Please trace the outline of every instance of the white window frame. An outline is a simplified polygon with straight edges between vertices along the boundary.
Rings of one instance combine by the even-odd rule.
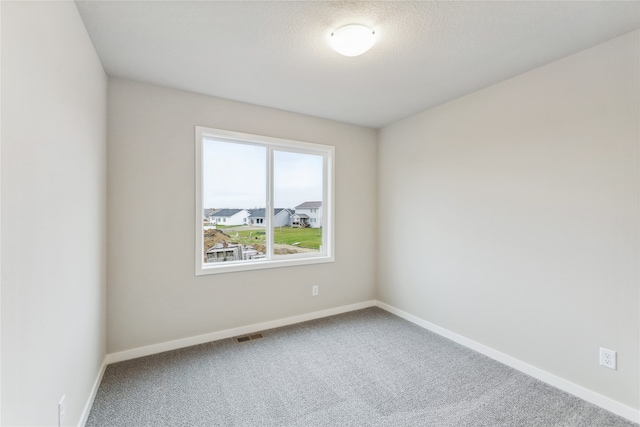
[[[195,218],[195,274],[199,276],[213,274],[324,263],[335,262],[334,249],[335,233],[334,228],[334,167],[335,147],[327,145],[249,134],[225,130],[196,126],[195,131],[195,197],[196,201]],[[203,158],[203,142],[206,138],[228,142],[262,146],[267,148],[267,197],[264,222],[267,235],[267,258],[255,260],[232,261],[208,264],[204,262],[204,243],[202,219],[203,207],[203,173],[204,169]],[[323,241],[319,253],[311,253],[273,256],[273,227],[274,207],[272,202],[274,198],[273,179],[274,151],[285,151],[323,156],[323,202],[322,235]]]

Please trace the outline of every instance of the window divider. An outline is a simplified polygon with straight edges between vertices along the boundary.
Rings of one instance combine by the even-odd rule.
[[[274,151],[273,147],[268,147],[267,154],[267,199],[265,213],[265,218],[266,222],[265,229],[267,242],[267,253],[269,259],[273,259],[274,253],[274,242],[273,229],[272,225],[274,220],[273,215],[274,205],[273,207],[274,193]]]

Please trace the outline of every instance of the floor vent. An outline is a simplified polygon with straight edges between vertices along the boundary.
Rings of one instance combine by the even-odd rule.
[[[259,339],[263,338],[263,337],[262,333],[255,333],[257,334],[253,334],[245,336],[237,337],[236,340],[239,343],[245,342],[247,341]]]

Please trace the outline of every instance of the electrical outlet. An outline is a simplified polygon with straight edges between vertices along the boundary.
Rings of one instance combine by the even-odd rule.
[[[319,287],[318,285],[314,285],[313,287],[312,285],[312,296],[318,296],[319,291]]]
[[[63,395],[59,402],[58,407],[58,427],[62,426],[66,416],[66,408],[65,395]]]
[[[600,365],[611,369],[616,370],[616,353],[615,351],[600,347]]]

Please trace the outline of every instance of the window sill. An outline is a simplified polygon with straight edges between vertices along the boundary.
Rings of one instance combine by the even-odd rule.
[[[208,264],[201,264],[196,266],[196,276],[237,272],[257,270],[277,268],[299,266],[335,262],[334,256],[322,255],[316,256],[281,259],[274,259],[249,262],[245,261],[212,263]]]

